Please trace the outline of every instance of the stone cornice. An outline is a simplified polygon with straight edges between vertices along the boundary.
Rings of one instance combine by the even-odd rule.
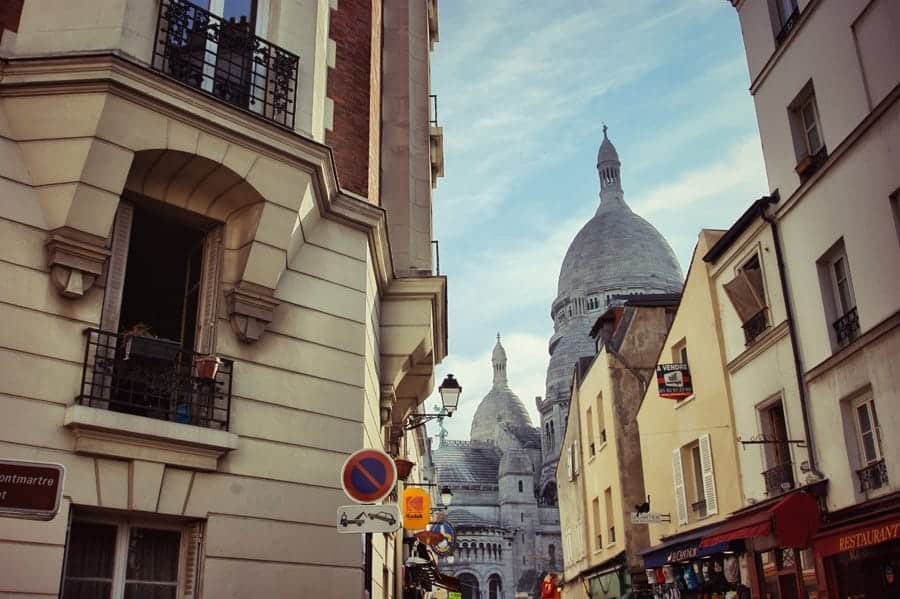
[[[900,326],[900,312],[896,312],[861,335],[851,343],[836,352],[806,372],[804,378],[806,383],[810,383],[839,366],[848,359],[875,342],[880,338]]]
[[[726,365],[730,374],[734,374],[771,347],[789,333],[788,322],[784,320],[776,326],[770,327],[758,337],[753,342],[749,347]]]
[[[382,299],[387,300],[399,300],[426,299],[431,302],[434,337],[434,362],[439,363],[447,355],[447,311],[446,276],[429,276],[427,277],[406,277],[393,279]]]
[[[350,225],[367,233],[380,293],[386,293],[395,277],[391,256],[385,210],[341,190],[338,185],[334,161],[330,147],[265,120],[251,112],[236,108],[139,64],[119,53],[97,53],[76,55],[4,59],[0,65],[0,97],[24,97],[53,94],[106,93],[119,97],[195,127],[211,135],[246,147],[263,155],[309,173],[312,178],[318,210],[323,217]]]

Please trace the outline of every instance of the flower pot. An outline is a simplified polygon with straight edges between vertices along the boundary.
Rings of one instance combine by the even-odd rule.
[[[217,356],[202,356],[196,358],[194,363],[196,371],[196,377],[209,380],[215,380],[221,361]]]
[[[410,474],[413,467],[414,467],[415,463],[409,460],[401,458],[395,458],[395,463],[397,471],[398,478],[405,481]]]

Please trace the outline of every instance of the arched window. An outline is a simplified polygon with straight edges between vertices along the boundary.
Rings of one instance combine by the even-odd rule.
[[[478,552],[480,555],[480,559],[484,561],[485,555],[485,548],[483,543],[479,543],[478,548]]]
[[[481,599],[481,595],[477,578],[471,574],[467,573],[458,575],[460,576],[458,577],[462,591],[462,595],[463,599]]]
[[[555,568],[556,564],[555,544],[549,544],[548,548],[549,566],[551,569]]]
[[[519,480],[521,481],[518,481],[518,492],[521,493],[523,492],[523,481]]]
[[[497,574],[493,574],[489,579],[488,583],[489,587],[489,599],[502,599],[502,582],[500,578]]]

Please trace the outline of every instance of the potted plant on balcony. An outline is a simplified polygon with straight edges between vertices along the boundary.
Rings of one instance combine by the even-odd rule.
[[[194,363],[197,378],[208,380],[215,380],[219,368],[222,362],[218,356],[214,355],[200,355],[195,358]]]
[[[152,334],[150,326],[143,322],[139,322],[123,333],[125,344],[124,358],[139,357],[167,361],[173,361],[181,350],[181,346],[179,342],[166,339],[161,339]]]
[[[408,478],[415,463],[409,460],[402,458],[396,458],[394,459],[397,471],[397,475],[399,479],[404,481]]]

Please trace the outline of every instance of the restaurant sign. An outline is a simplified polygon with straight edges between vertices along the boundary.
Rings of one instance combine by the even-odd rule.
[[[857,529],[827,536],[815,542],[815,548],[818,554],[825,557],[839,553],[856,550],[900,539],[900,518],[894,518],[886,521]]]
[[[61,464],[51,463],[42,463],[14,460],[0,460],[0,516],[39,520],[52,520],[58,511],[64,483],[65,469]]]
[[[657,379],[660,397],[668,399],[674,399],[678,400],[686,398],[693,394],[690,372],[687,363],[675,363],[671,364],[659,364],[657,367]]]

